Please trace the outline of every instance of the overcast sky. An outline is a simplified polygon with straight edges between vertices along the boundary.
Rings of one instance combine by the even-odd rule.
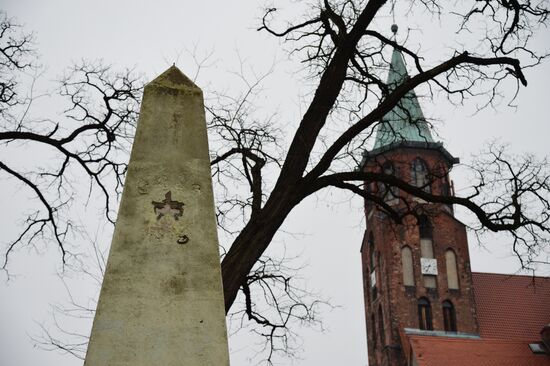
[[[275,65],[275,71],[265,84],[264,105],[278,110],[279,122],[290,130],[299,121],[301,101],[307,90],[294,75],[301,67],[294,61],[289,61],[278,40],[256,31],[262,9],[256,1],[235,2],[214,0],[190,1],[80,1],[2,0],[2,8],[35,34],[38,51],[47,70],[43,78],[44,87],[74,61],[102,59],[116,68],[133,67],[149,80],[174,63],[192,77],[196,70],[189,50],[200,56],[212,52],[211,66],[198,75],[198,85],[215,90],[225,90],[243,86],[234,85],[230,73],[237,70],[242,60],[260,73]],[[331,192],[308,199],[296,209],[286,221],[283,234],[276,236],[274,251],[286,246],[290,253],[301,253],[301,263],[308,264],[301,274],[306,279],[309,288],[320,293],[338,307],[323,314],[325,331],[299,330],[303,340],[302,349],[294,363],[303,366],[336,365],[362,366],[367,364],[365,327],[359,247],[364,229],[361,200]],[[514,152],[531,152],[541,156],[548,154],[549,120],[547,110],[550,80],[550,67],[547,63],[535,70],[527,70],[529,86],[521,91],[516,102],[517,108],[502,106],[472,115],[472,106],[461,108],[420,100],[425,114],[435,118],[439,136],[451,153],[466,162],[493,138],[510,143]],[[39,333],[37,323],[51,321],[49,304],[66,302],[66,292],[55,274],[59,266],[55,250],[46,249],[40,252],[21,250],[15,258],[13,270],[18,276],[8,283],[0,276],[0,366],[74,366],[83,364],[80,360],[33,348],[28,336]],[[518,266],[503,238],[485,237],[485,248],[479,248],[474,240],[469,241],[473,271],[514,273]],[[0,217],[0,244],[4,244],[13,230],[13,212],[4,210],[19,191],[0,179],[0,198],[4,211]],[[251,365],[257,362],[250,339],[243,333],[230,340],[232,365]],[[428,29],[411,35],[426,50],[443,48],[447,41],[442,34]],[[109,236],[110,229],[97,220],[97,215],[90,219],[83,212],[82,217],[91,232]],[[400,27],[422,28],[424,19],[407,20],[397,17]],[[467,187],[468,181],[459,171],[453,176],[457,190]],[[547,30],[535,40],[541,45],[550,38]],[[459,218],[467,222],[471,218],[459,210]],[[93,284],[79,290],[93,292]],[[390,19],[381,19],[382,24],[390,24]],[[291,364],[290,360],[282,360],[281,365]],[[28,151],[30,157],[38,152]]]

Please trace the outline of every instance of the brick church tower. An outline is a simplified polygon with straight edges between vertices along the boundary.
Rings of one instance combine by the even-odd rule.
[[[464,225],[454,217],[453,207],[441,204],[427,203],[396,188],[373,182],[366,182],[366,189],[381,198],[385,204],[397,213],[411,212],[399,225],[380,207],[370,202],[365,205],[366,229],[361,249],[362,258],[369,361],[370,366],[407,365],[407,348],[403,342],[404,334],[450,335],[459,337],[463,334],[478,334],[478,329],[466,232]],[[378,127],[375,144],[372,150],[366,152],[362,166],[365,171],[389,173],[426,191],[439,195],[451,194],[452,187],[448,175],[449,170],[458,160],[445,149],[442,143],[434,141],[415,94],[412,90],[399,104],[382,119]],[[390,89],[401,83],[408,76],[403,57],[400,51],[394,49],[387,83]]]

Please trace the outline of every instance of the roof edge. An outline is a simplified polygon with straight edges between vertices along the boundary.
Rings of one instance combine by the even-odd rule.
[[[404,331],[407,336],[426,336],[451,338],[464,339],[481,339],[480,334],[461,332],[451,332],[436,330],[424,330],[413,328],[404,328]]]
[[[429,142],[407,141],[399,141],[382,147],[370,150],[371,151],[366,150],[363,154],[363,158],[360,164],[359,168],[363,168],[365,164],[369,159],[390,151],[394,150],[398,148],[419,149],[423,149],[432,150],[440,152],[450,165],[452,165],[460,163],[460,159],[454,156],[449,152],[445,148],[442,142]]]
[[[546,280],[550,280],[550,276],[541,276],[525,274],[517,274],[499,273],[489,272],[474,271],[470,272],[473,274],[490,275],[495,275],[509,278],[512,277],[524,277],[540,279]]]

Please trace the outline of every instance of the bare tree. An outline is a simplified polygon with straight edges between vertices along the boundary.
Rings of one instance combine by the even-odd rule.
[[[77,193],[71,187],[75,175],[88,177],[90,192],[97,190],[103,195],[105,218],[114,223],[114,206],[122,189],[127,157],[138,114],[142,83],[128,70],[122,73],[112,73],[109,67],[96,63],[83,62],[72,67],[59,83],[55,94],[68,105],[62,115],[53,118],[33,117],[29,111],[40,95],[35,95],[33,87],[36,74],[30,76],[30,86],[21,80],[31,72],[39,70],[32,47],[32,36],[21,32],[15,22],[2,12],[0,23],[0,70],[2,93],[0,100],[0,147],[6,151],[29,148],[35,148],[42,153],[43,160],[35,159],[28,169],[11,162],[7,155],[0,163],[0,174],[21,185],[35,196],[39,206],[27,215],[19,234],[8,244],[3,256],[1,268],[7,272],[10,255],[18,246],[30,246],[41,240],[53,241],[59,249],[63,263],[67,263],[67,257],[71,255],[67,248],[66,239],[76,227],[67,212]]]
[[[374,172],[355,168],[382,118],[416,87],[424,87],[433,95],[443,92],[451,103],[462,104],[474,100],[480,107],[491,105],[503,94],[512,99],[527,82],[523,69],[537,65],[548,56],[533,48],[532,38],[539,28],[547,26],[549,11],[544,1],[528,2],[503,0],[466,2],[462,9],[446,2],[428,1],[401,3],[378,0],[326,0],[312,3],[308,14],[288,21],[277,19],[277,8],[265,10],[259,30],[278,38],[288,45],[292,56],[302,59],[316,88],[286,150],[277,144],[277,130],[270,121],[259,122],[251,118],[246,97],[221,98],[209,108],[211,132],[223,143],[216,149],[212,162],[214,178],[220,192],[218,211],[219,224],[236,237],[223,257],[222,266],[226,312],[244,313],[250,319],[272,331],[285,324],[285,315],[292,309],[303,308],[302,317],[308,319],[308,308],[299,305],[281,310],[279,320],[268,319],[252,306],[251,285],[261,286],[271,279],[286,286],[286,281],[277,274],[278,267],[262,257],[291,211],[305,198],[325,188],[336,188],[353,192],[377,207],[398,223],[417,213],[418,205],[403,211],[395,211],[381,196],[366,189],[365,182],[379,184],[388,193],[394,188],[427,202],[462,206],[472,212],[480,223],[478,229],[509,233],[524,267],[533,262],[535,254],[548,243],[549,177],[546,163],[530,157],[510,158],[497,147],[473,165],[477,179],[470,192],[463,196],[434,194],[384,171]],[[17,131],[17,125],[8,125],[0,135],[3,144],[13,143],[18,135],[21,140],[49,145],[62,155],[60,168],[33,180],[4,165],[1,169],[33,190],[48,212],[45,219],[31,216],[22,236],[12,243],[7,253],[24,241],[34,240],[48,224],[64,258],[63,238],[70,223],[58,224],[58,211],[68,200],[59,200],[52,204],[41,196],[37,179],[53,179],[60,189],[66,165],[72,162],[88,174],[91,182],[108,196],[109,191],[101,179],[109,172],[115,176],[115,187],[119,189],[125,166],[109,160],[116,144],[130,135],[117,132],[135,121],[135,106],[140,97],[134,79],[127,77],[121,85],[107,77],[106,70],[87,65],[74,70],[77,80],[62,83],[62,95],[69,97],[74,106],[68,112],[69,118],[81,123],[81,127],[63,134],[57,123],[46,121],[39,132]],[[427,58],[421,48],[411,48],[409,36],[402,43],[376,26],[375,20],[389,14],[391,7],[404,6],[410,16],[427,11],[457,29],[447,44],[459,45],[449,52]],[[414,68],[413,74],[391,88],[384,81],[388,63],[386,56],[391,48],[399,50]],[[83,140],[84,150],[71,151],[68,144],[89,131],[95,141]],[[99,112],[91,107],[85,94],[88,90],[98,92],[103,104]],[[503,83],[509,79],[518,86],[510,95]],[[244,310],[231,309],[240,293]],[[255,93],[260,77],[249,83],[249,93]],[[242,222],[241,227],[236,232],[227,220]],[[265,181],[265,176],[275,177],[272,185]],[[476,41],[466,36],[472,32],[477,32]],[[257,280],[258,271],[268,275]],[[276,307],[269,296],[265,301]]]
[[[549,231],[547,214],[539,215],[548,211],[548,172],[542,163],[514,163],[497,159],[486,161],[478,171],[481,175],[473,193],[465,197],[435,195],[389,174],[350,169],[349,154],[365,148],[365,136],[370,136],[380,120],[414,88],[425,84],[433,91],[447,93],[452,100],[462,103],[470,97],[483,98],[488,105],[501,90],[502,82],[507,79],[516,80],[518,87],[528,85],[522,69],[539,64],[546,56],[530,48],[530,40],[534,32],[547,21],[549,12],[544,3],[497,1],[474,2],[462,15],[442,2],[424,1],[407,4],[408,12],[428,11],[442,17],[458,20],[457,38],[467,32],[474,21],[486,22],[485,34],[481,34],[477,44],[466,44],[435,65],[426,64],[420,51],[415,51],[377,30],[372,22],[390,6],[386,1],[326,1],[311,7],[311,15],[278,29],[273,25],[276,9],[267,9],[259,29],[292,44],[293,53],[300,56],[309,67],[313,77],[318,77],[318,85],[288,149],[276,183],[261,206],[239,233],[222,262],[226,310],[230,309],[248,275],[290,212],[306,197],[324,188],[333,187],[349,190],[376,204],[398,222],[411,212],[396,213],[379,198],[363,188],[364,181],[380,182],[431,202],[462,206],[473,212],[482,226],[491,231],[507,231],[516,238],[523,238],[517,243],[530,248],[546,244]],[[390,90],[383,80],[379,69],[388,62],[383,57],[386,48],[399,49],[415,68],[415,74]],[[318,154],[314,150],[329,125],[333,128],[338,123],[346,125],[341,134],[331,137],[329,145]],[[489,172],[500,171],[504,163],[509,175],[497,177]],[[486,170],[493,179],[489,183],[483,174]],[[491,185],[499,185],[499,190],[492,189]]]
[[[68,106],[58,120],[42,119],[32,120],[27,112],[38,96],[30,96],[19,102],[25,116],[19,117],[16,103],[11,106],[12,120],[20,120],[20,126],[9,132],[10,124],[0,134],[0,139],[6,135],[6,146],[38,143],[52,147],[59,157],[59,166],[49,166],[52,160],[47,157],[40,163],[40,170],[21,173],[9,170],[37,195],[39,201],[51,215],[44,219],[36,211],[27,218],[21,234],[9,244],[4,254],[3,269],[7,274],[10,256],[19,246],[34,245],[38,241],[55,242],[60,249],[64,271],[69,268],[71,274],[96,285],[96,290],[92,295],[78,296],[73,289],[78,286],[64,275],[59,276],[66,289],[68,300],[67,304],[54,304],[51,308],[51,322],[39,322],[40,332],[32,337],[34,344],[46,350],[56,350],[83,360],[87,347],[86,323],[94,318],[97,297],[104,273],[106,248],[98,243],[98,238],[85,237],[88,247],[71,253],[65,240],[71,229],[86,237],[87,230],[79,230],[77,224],[71,221],[69,212],[73,197],[80,194],[71,177],[71,168],[82,171],[90,178],[88,197],[93,197],[93,189],[97,189],[104,200],[103,208],[106,220],[114,224],[114,208],[122,188],[130,144],[133,136],[142,86],[142,82],[129,71],[115,74],[109,66],[84,62],[72,67],[59,83],[57,94]],[[253,116],[253,99],[258,93],[262,81],[270,74],[271,69],[260,75],[246,76],[242,69],[234,75],[244,84],[243,90],[234,96],[217,92],[208,93],[208,128],[211,135],[213,176],[217,185],[217,214],[219,227],[230,235],[234,234],[258,208],[264,198],[262,188],[265,183],[260,170],[265,166],[280,166],[282,148],[277,141],[281,139],[280,131],[273,126],[271,117],[263,120]],[[274,353],[293,354],[297,340],[291,324],[320,326],[318,315],[320,306],[329,304],[321,296],[306,290],[298,274],[299,266],[294,259],[263,256],[247,277],[246,287],[243,291],[243,302],[229,315],[235,325],[233,332],[249,330],[257,335],[262,343],[258,356],[271,360]],[[62,225],[64,231],[46,231],[49,227],[56,229]],[[201,61],[197,60],[197,70],[202,67]],[[65,132],[74,122],[78,125]],[[64,132],[59,138],[56,134],[59,130]]]

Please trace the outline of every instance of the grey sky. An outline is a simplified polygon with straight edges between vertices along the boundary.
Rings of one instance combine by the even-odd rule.
[[[227,90],[237,87],[228,72],[238,70],[241,59],[261,73],[267,71],[275,62],[275,72],[265,83],[265,106],[278,110],[279,122],[290,130],[299,121],[301,96],[308,91],[293,74],[301,66],[289,60],[276,39],[255,31],[262,13],[258,3],[250,0],[238,3],[218,0],[188,1],[74,1],[4,0],[2,8],[36,34],[37,48],[47,69],[43,85],[58,77],[72,61],[101,59],[117,68],[133,67],[149,80],[174,63],[192,77],[196,70],[189,51],[195,49],[198,56],[213,52],[210,67],[202,71],[198,78],[199,85],[212,90]],[[325,191],[300,205],[286,221],[283,231],[300,234],[295,236],[284,233],[277,235],[273,251],[281,250],[283,243],[291,254],[301,253],[301,259],[308,265],[302,273],[310,288],[340,306],[323,314],[325,331],[300,330],[303,340],[303,351],[295,361],[296,365],[338,365],[362,366],[367,364],[365,327],[359,250],[364,228],[360,198],[349,202],[349,196]],[[437,132],[450,152],[465,162],[494,138],[510,143],[513,152],[533,152],[540,156],[548,154],[549,120],[546,110],[550,80],[550,65],[546,63],[537,69],[526,71],[529,86],[521,91],[516,101],[517,108],[506,107],[505,102],[495,110],[489,108],[475,115],[473,107],[455,108],[438,99],[433,103],[421,97],[420,102],[426,115],[436,119]],[[56,251],[44,248],[39,255],[33,250],[20,250],[15,258],[14,272],[20,275],[8,284],[0,282],[0,366],[43,366],[82,365],[80,360],[31,348],[28,336],[39,332],[36,322],[51,318],[48,304],[66,301],[65,289],[54,274],[58,265]],[[475,240],[470,240],[472,270],[513,273],[519,265],[510,254],[510,248],[499,237],[486,237],[486,249],[477,248]],[[253,339],[241,333],[230,340],[232,365],[255,365]],[[422,41],[423,50],[438,50],[447,48],[445,35],[425,29],[411,33],[411,40]],[[98,221],[92,206],[81,217],[83,222],[90,224],[90,232],[108,236],[109,230]],[[0,244],[13,232],[13,211],[1,213]],[[0,180],[0,201],[4,208],[19,191]],[[458,170],[453,176],[457,191],[468,185],[467,177]],[[546,29],[536,40],[541,47],[550,37],[550,32]],[[472,219],[459,209],[458,217],[466,221]],[[396,19],[402,29],[406,29],[405,18]],[[430,20],[415,19],[412,28]],[[277,2],[277,6],[289,6],[290,2]],[[28,151],[29,159],[40,152]],[[83,285],[82,293],[94,290]],[[291,361],[283,360],[280,364],[287,365]],[[379,21],[390,24],[390,18]],[[542,273],[550,273],[547,267]]]

